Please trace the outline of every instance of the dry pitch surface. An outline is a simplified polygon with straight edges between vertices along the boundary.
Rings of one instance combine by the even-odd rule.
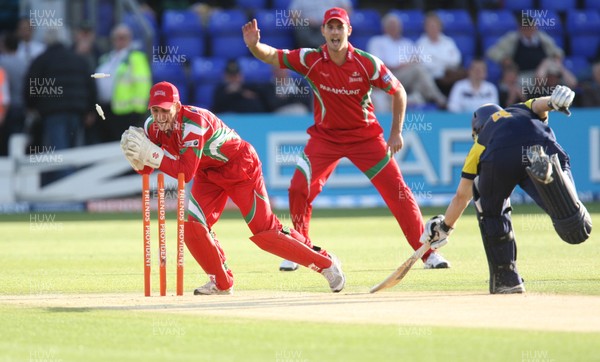
[[[144,297],[136,294],[66,294],[44,295],[0,296],[0,304],[22,307],[33,307],[55,309],[123,310],[189,314],[274,320],[397,325],[416,326],[435,326],[520,329],[529,330],[556,331],[600,332],[600,296],[553,295],[529,293],[521,295],[491,295],[484,293],[444,292],[382,292],[374,294],[360,293],[337,294],[259,291],[237,291],[232,296],[191,296]]]

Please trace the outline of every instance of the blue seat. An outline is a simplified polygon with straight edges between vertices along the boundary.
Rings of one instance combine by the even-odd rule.
[[[241,38],[241,28],[247,21],[246,14],[242,10],[236,9],[230,10],[216,10],[210,14],[208,25],[208,30],[211,35],[230,35],[234,34]]]
[[[483,50],[483,54],[485,54],[489,48],[496,44],[498,41],[502,36],[503,35],[493,35],[489,36],[483,36],[481,40],[481,49]]]
[[[291,32],[292,27],[287,28],[282,25],[284,21],[290,22],[288,18],[283,19],[283,15],[278,16],[274,10],[259,10],[255,12],[254,17],[257,19],[258,25],[261,31],[261,36],[267,34],[272,34],[277,33],[283,31],[287,32]]]
[[[570,36],[579,35],[583,35],[598,34],[600,31],[600,15],[598,11],[594,10],[572,10],[567,12],[566,19],[566,28],[567,32]]]
[[[584,8],[587,9],[591,9],[600,10],[600,0],[584,0]]]
[[[235,0],[235,6],[240,8],[247,9],[263,9],[267,7],[267,1],[265,0]]]
[[[208,84],[206,85],[197,85],[195,89],[194,100],[194,105],[203,108],[210,110],[213,106],[214,94],[216,86],[215,84]]]
[[[596,55],[598,47],[600,40],[600,36],[597,32],[595,35],[570,35],[570,55],[575,56],[582,56],[588,59],[588,60],[592,60]]]
[[[412,39],[417,38],[423,33],[424,29],[424,13],[420,10],[391,10],[390,12],[396,15],[401,19],[403,26],[403,35]]]
[[[381,17],[378,11],[371,9],[363,9],[361,10],[355,10],[350,13],[350,22],[352,26],[354,32],[360,33],[362,35],[374,35],[381,34]]]
[[[212,44],[211,49],[212,51],[210,55],[217,57],[230,58],[234,58],[251,55],[251,54],[245,44],[242,35],[238,33],[234,34],[218,35],[211,37]]]
[[[539,8],[544,9],[559,11],[565,11],[571,9],[577,8],[577,0],[539,0]]]
[[[367,46],[368,42],[372,37],[373,36],[368,36],[358,35],[352,34],[349,39],[349,42],[356,48],[367,51]]]
[[[224,71],[226,66],[227,60],[226,58],[214,57],[197,57],[192,60],[191,65],[191,75],[192,79],[195,83],[200,85],[217,84],[222,81]]]
[[[500,80],[502,76],[502,70],[501,66],[497,63],[490,60],[486,60],[487,70],[487,80],[497,85]]]
[[[441,21],[443,25],[443,32],[446,34],[451,36],[457,34],[469,34],[473,36],[475,30],[473,22],[469,14],[466,10],[440,10],[436,11],[437,14]]]
[[[273,75],[272,66],[261,61],[253,57],[243,57],[238,59],[239,66],[244,78],[247,83],[265,83],[269,82]]]
[[[162,34],[166,36],[184,35],[188,36],[192,34],[197,35],[203,34],[203,29],[199,17],[195,12],[186,10],[167,10],[163,13],[162,20]]]
[[[261,34],[261,42],[269,45],[275,48],[280,49],[293,49],[295,45],[295,41],[293,35],[283,33],[285,34],[278,35],[274,34],[270,35]]]
[[[206,43],[203,36],[168,36],[165,40],[165,47],[159,47],[164,54],[159,54],[164,58],[166,54],[172,58],[180,58],[185,57],[189,63],[194,57],[204,56],[206,53]]]
[[[479,33],[483,36],[502,35],[506,33],[517,29],[517,20],[511,11],[507,10],[481,10],[477,16],[477,25]]]
[[[151,64],[152,78],[154,83],[163,81],[167,81],[175,85],[178,89],[180,93],[180,98],[183,104],[188,101],[188,84],[184,68],[182,63],[174,63],[152,62]]]
[[[505,9],[513,11],[520,11],[523,9],[533,9],[534,7],[534,0],[504,0],[504,9]]]
[[[292,0],[273,0],[271,1],[272,5],[272,8],[276,10],[287,10]]]
[[[474,56],[476,52],[476,45],[475,38],[471,35],[455,35],[451,37],[455,42],[463,57],[466,56]]]
[[[114,23],[113,12],[114,14],[114,9],[112,1],[105,0],[101,0],[98,5],[97,13],[96,18],[96,32],[98,36],[109,36]]]
[[[563,65],[570,71],[580,80],[586,79],[590,74],[590,64],[586,58],[582,56],[568,56],[564,58]]]

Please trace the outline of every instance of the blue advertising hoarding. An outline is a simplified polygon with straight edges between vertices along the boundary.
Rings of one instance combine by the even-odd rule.
[[[456,189],[465,157],[472,144],[469,114],[454,114],[443,112],[414,112],[408,111],[403,130],[404,148],[395,155],[406,181],[421,205],[445,205]],[[263,169],[269,193],[276,207],[287,207],[287,189],[294,170],[296,157],[302,150],[307,138],[306,129],[313,123],[312,116],[267,115],[244,115],[222,114],[221,118],[255,147],[263,163]],[[577,188],[583,200],[587,201],[600,198],[600,110],[574,109],[570,118],[560,113],[551,113],[550,123],[556,134],[558,140],[571,157],[572,170]],[[365,175],[347,160],[342,161],[315,202],[315,207],[357,207],[384,206],[383,202]],[[383,114],[378,117],[387,135],[390,128],[390,115]],[[518,189],[513,196],[513,201],[519,202],[527,200]]]

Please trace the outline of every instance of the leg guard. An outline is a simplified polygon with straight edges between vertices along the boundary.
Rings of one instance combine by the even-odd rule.
[[[303,236],[293,229],[286,230],[286,227],[282,230],[267,230],[254,235],[250,238],[257,246],[263,250],[280,257],[294,262],[319,272],[323,269],[330,267],[333,263],[324,250],[321,250],[317,247],[309,248],[302,240]]]
[[[210,277],[214,278],[217,288],[221,290],[227,290],[231,288],[233,284],[233,273],[227,268],[225,255],[218,242],[204,225],[198,222],[192,221],[185,221],[185,242],[191,254],[202,268]]]
[[[571,181],[563,172],[556,154],[549,157],[545,154],[541,146],[532,146],[528,154],[531,165],[526,169],[539,195],[553,222],[554,227],[559,236],[568,243],[573,244],[578,244],[588,239],[590,235],[592,227],[591,217],[584,206],[579,200],[576,193],[575,188]]]

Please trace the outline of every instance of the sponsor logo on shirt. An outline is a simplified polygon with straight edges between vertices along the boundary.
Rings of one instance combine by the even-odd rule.
[[[360,89],[346,89],[345,87],[339,88],[334,88],[321,84],[320,83],[319,88],[325,91],[330,92],[335,94],[348,95],[358,95],[360,91]]]
[[[355,71],[349,78],[349,81],[350,83],[355,82],[362,82],[363,80],[359,72]]]
[[[199,140],[192,140],[184,142],[184,147],[198,148],[200,143]]]
[[[383,76],[382,78],[383,82],[388,83],[391,81],[391,75],[389,71],[389,69]]]

